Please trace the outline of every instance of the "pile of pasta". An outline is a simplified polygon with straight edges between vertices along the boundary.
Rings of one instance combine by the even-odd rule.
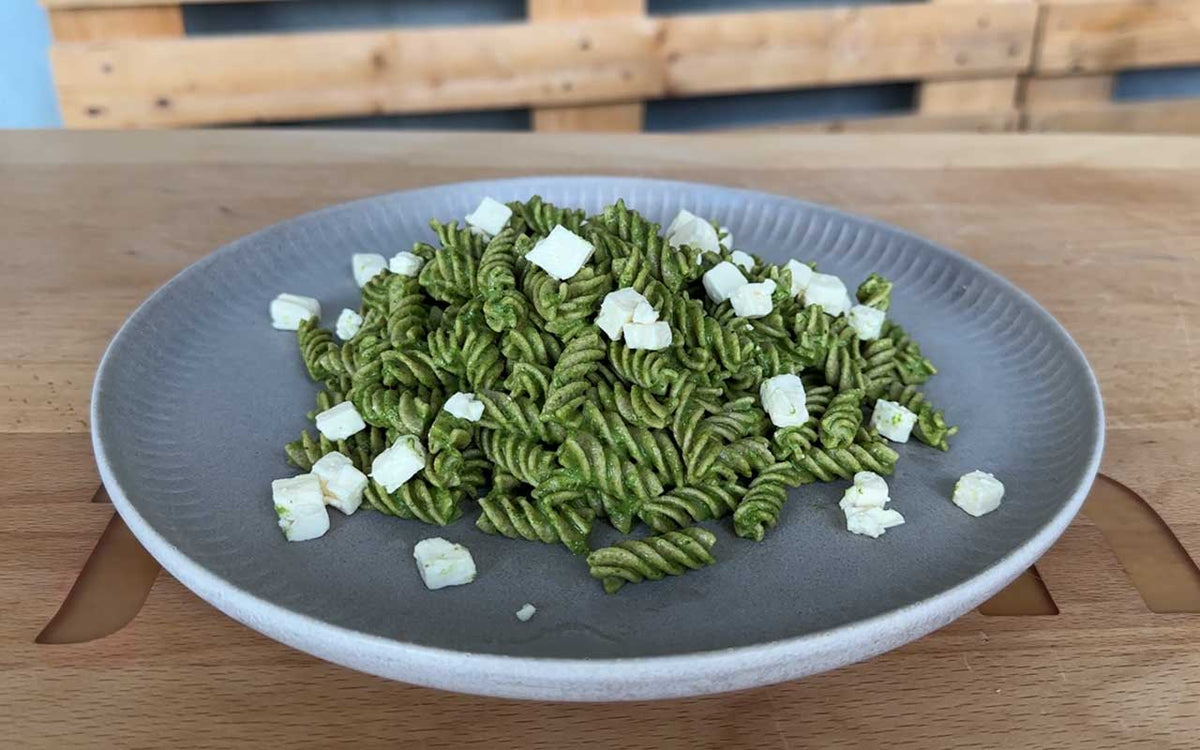
[[[291,462],[307,472],[322,455],[339,450],[367,473],[377,455],[403,435],[417,435],[426,449],[426,468],[391,494],[372,480],[364,503],[385,514],[436,525],[449,525],[470,511],[482,532],[563,546],[582,557],[609,592],[628,582],[659,579],[711,564],[714,535],[697,524],[730,516],[737,536],[756,541],[777,524],[791,487],[852,477],[857,471],[891,474],[899,455],[863,421],[876,398],[897,401],[918,415],[914,436],[942,450],[953,430],[917,387],[937,371],[902,327],[888,320],[879,339],[861,342],[846,321],[793,297],[790,270],[757,259],[745,275],[752,282],[775,280],[774,310],[764,318],[739,319],[728,302],[713,304],[702,290],[701,274],[731,256],[731,248],[705,253],[669,244],[656,225],[619,201],[595,217],[534,198],[508,204],[514,213],[503,230],[489,238],[456,223],[431,222],[438,246],[419,242],[411,251],[425,261],[417,277],[380,272],[362,289],[362,327],[343,344],[314,321],[302,323],[298,336],[303,361],[313,379],[323,385],[314,414],[349,399],[369,428],[337,442],[306,432],[286,449]],[[671,327],[673,342],[663,351],[633,350],[604,336],[594,321],[606,294],[629,286],[641,293]],[[596,246],[589,262],[569,280],[559,282],[523,257],[559,224]],[[763,380],[787,372],[803,380],[810,419],[803,425],[775,428],[758,401]],[[627,535],[642,523],[653,533],[593,551],[588,536],[599,518]],[[485,408],[479,422],[464,421],[441,408],[450,394],[472,391]],[[857,290],[858,302],[887,311],[893,285],[873,274]]]

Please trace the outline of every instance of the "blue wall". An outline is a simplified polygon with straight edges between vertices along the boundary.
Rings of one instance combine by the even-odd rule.
[[[50,36],[45,13],[35,0],[0,0],[0,128],[52,127],[61,124],[53,89],[47,53]]]

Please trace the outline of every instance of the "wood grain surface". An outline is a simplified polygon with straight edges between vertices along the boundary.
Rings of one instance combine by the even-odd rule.
[[[621,173],[700,180],[800,196],[892,222],[975,257],[1024,288],[1061,321],[1086,351],[1102,382],[1109,428],[1103,471],[1146,498],[1194,560],[1200,557],[1200,464],[1200,330],[1200,139],[1151,137],[791,135],[659,137],[647,136],[287,133],[222,131],[206,133],[4,133],[0,141],[0,474],[0,747],[187,747],[244,745],[392,747],[901,748],[1193,748],[1200,733],[1200,614],[1151,612],[1117,558],[1146,540],[1109,544],[1109,528],[1082,515],[1037,566],[1059,614],[1031,617],[969,616],[926,638],[871,661],[801,681],[727,695],[652,703],[577,705],[474,698],[391,683],[333,666],[279,645],[229,620],[162,574],[138,618],[113,636],[80,645],[35,644],[112,515],[109,506],[90,502],[98,483],[87,434],[90,381],[105,344],[137,303],[183,267],[243,233],[327,204],[392,190],[457,180],[536,173]]]

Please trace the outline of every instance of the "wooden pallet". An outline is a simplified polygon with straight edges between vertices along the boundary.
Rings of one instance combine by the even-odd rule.
[[[343,31],[185,36],[182,6],[215,0],[46,0],[55,39],[52,56],[63,121],[71,128],[137,128],[296,121],[326,118],[530,107],[537,131],[641,131],[646,100],[892,82],[919,82],[914,111],[898,116],[795,123],[800,130],[1200,130],[1200,100],[1115,104],[1110,101],[1112,76],[1123,69],[1200,63],[1200,0],[1153,2],[1138,0],[932,0],[920,5],[875,4],[789,10],[647,16],[645,0],[527,0],[526,22],[437,28],[392,28]]]

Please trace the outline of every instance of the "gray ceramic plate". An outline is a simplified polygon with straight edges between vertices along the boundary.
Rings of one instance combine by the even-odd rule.
[[[184,271],[141,306],[115,337],[96,376],[92,432],[101,474],[122,516],[147,549],[178,579],[216,607],[254,629],[324,659],[398,680],[471,693],[568,700],[643,699],[723,691],[790,679],[856,661],[899,646],[953,620],[1006,585],[1049,547],[1079,509],[1097,469],[1103,438],[1102,406],[1096,382],[1082,353],[1053,318],[1008,282],[958,254],[891,227],[789,198],[706,185],[625,178],[571,177],[455,184],[383,196],[325,209],[272,227],[231,244]],[[521,200],[536,192],[554,202],[598,209],[619,197],[664,224],[681,206],[730,226],[738,245],[779,263],[795,255],[855,284],[873,270],[897,282],[891,316],[911,330],[941,370],[927,391],[962,429],[948,454],[915,443],[898,447],[903,457],[891,485],[893,502],[908,521],[877,541],[848,533],[836,504],[845,483],[804,487],[785,508],[780,525],[758,545],[736,538],[723,522],[710,524],[718,535],[718,565],[679,578],[605,595],[578,560],[559,547],[484,536],[468,517],[444,530],[364,512],[348,519],[333,512],[333,528],[322,540],[289,545],[276,528],[268,482],[291,474],[281,447],[304,429],[315,391],[298,358],[294,336],[269,327],[267,302],[281,291],[318,297],[330,323],[339,309],[359,301],[348,263],[352,252],[393,253],[431,235],[428,219],[463,217],[485,196]],[[433,592],[423,589],[410,553],[417,540],[439,534],[471,548],[481,574],[472,585]],[[949,502],[955,478],[977,467],[993,472],[1008,486],[1001,509],[974,520]],[[526,601],[539,607],[534,620],[521,624],[513,614]]]

